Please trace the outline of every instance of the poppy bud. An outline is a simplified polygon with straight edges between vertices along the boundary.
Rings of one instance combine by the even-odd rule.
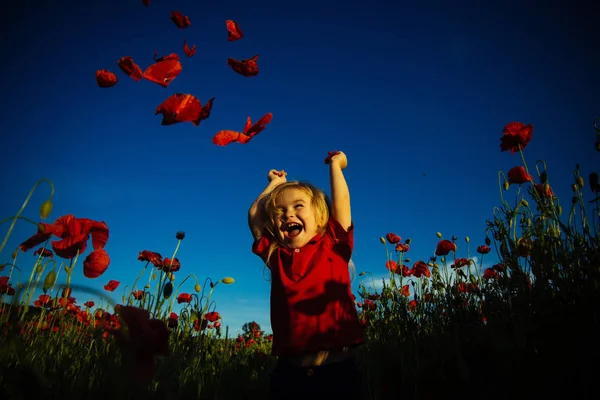
[[[503,187],[505,191],[508,191],[509,189],[510,184],[506,181],[505,180]]]
[[[521,203],[521,205],[525,207],[529,207],[529,203],[524,199],[522,199],[520,203]]]
[[[576,184],[572,184],[572,190],[573,192],[577,192],[578,189]]]
[[[563,206],[558,205],[557,208],[557,212],[559,216],[562,215],[563,210],[562,207]]]
[[[164,286],[163,295],[166,299],[170,297],[173,291],[173,286],[171,282],[166,282],[168,283]]]
[[[540,175],[540,184],[545,184],[547,181],[547,175],[546,171],[543,171]]]
[[[527,221],[527,225],[528,227],[531,226],[532,222],[530,218],[528,218]]]
[[[465,238],[465,242],[468,243],[470,242],[470,239],[467,235]]]
[[[12,251],[11,257],[13,261],[15,260],[18,254],[19,250],[18,246],[13,252]]]
[[[24,284],[22,283],[20,283],[18,287],[21,291],[24,287]]]
[[[411,239],[409,238],[405,240],[405,244],[407,244],[407,245],[411,243]]]
[[[486,236],[485,240],[485,244],[488,246],[492,245],[491,244],[491,241],[489,237]]]
[[[441,262],[444,263],[445,263],[445,257],[441,257]]]
[[[232,278],[230,277],[226,277],[221,280],[224,284],[230,285],[228,284],[232,284],[236,281]]]
[[[194,287],[194,289],[197,293],[201,292],[201,286],[198,282]]]
[[[154,280],[156,280],[157,276],[156,272],[153,272],[152,277],[151,279]]]
[[[403,260],[407,263],[411,263],[409,262],[412,260],[408,259]]]
[[[44,268],[44,266],[40,264],[38,264],[36,268],[36,269],[35,273],[38,274],[42,272]]]
[[[359,275],[361,277],[365,275],[367,273],[363,271],[364,272],[360,272]]]
[[[576,184],[581,188],[585,187],[584,186],[584,179],[580,176],[578,176],[576,180]]]
[[[176,234],[176,239],[179,240],[183,240],[185,237],[185,232],[181,231],[178,231]]]
[[[470,278],[470,282],[474,285],[477,283],[476,279],[474,275],[470,275],[469,280]]]
[[[143,287],[146,289],[150,289],[151,286],[148,284],[147,284]]]
[[[45,293],[55,284],[57,276],[56,272],[54,270],[50,270],[52,271],[49,271],[44,280],[43,285],[43,292]]]
[[[442,237],[442,236],[441,232],[438,232],[436,233],[437,237],[441,239]]]
[[[384,237],[380,237],[380,239],[381,243],[385,245],[386,243],[386,241]]]
[[[53,204],[51,199],[47,199],[41,206],[40,209],[40,215],[41,219],[46,219],[49,215],[51,212],[53,208]]]
[[[175,277],[173,273],[172,272],[168,272],[166,275],[167,277],[171,282],[175,280]]]

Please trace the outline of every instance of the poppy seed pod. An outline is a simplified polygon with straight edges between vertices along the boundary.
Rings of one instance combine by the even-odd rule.
[[[47,199],[41,206],[40,209],[40,215],[41,219],[46,219],[49,215],[51,212],[53,208],[53,204],[51,199]]]
[[[168,299],[171,295],[173,292],[173,286],[171,282],[166,282],[168,283],[164,286],[163,293],[163,297],[166,299]]]
[[[49,271],[44,280],[43,285],[43,292],[46,293],[55,283],[57,278],[57,274],[54,270],[50,270],[52,271]]]

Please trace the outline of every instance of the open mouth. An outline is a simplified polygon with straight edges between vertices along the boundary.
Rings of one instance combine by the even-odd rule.
[[[282,228],[285,237],[288,238],[292,239],[299,235],[303,229],[302,225],[298,223],[293,222],[291,223],[285,224]]]

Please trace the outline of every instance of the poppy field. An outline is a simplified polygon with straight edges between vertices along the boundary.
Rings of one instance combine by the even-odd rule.
[[[598,330],[600,255],[598,244],[600,185],[597,172],[585,173],[575,166],[572,183],[550,182],[543,160],[530,167],[524,152],[533,135],[533,126],[513,121],[504,127],[500,150],[521,154],[522,163],[499,175],[500,204],[494,208],[480,243],[439,233],[432,256],[410,254],[411,239],[403,239],[393,230],[380,237],[386,256],[380,263],[390,276],[379,286],[372,275],[382,271],[356,271],[361,283],[354,299],[369,340],[358,351],[357,358],[363,373],[367,399],[423,398],[430,399],[457,396],[472,398],[508,398],[514,396],[547,396],[566,395],[577,398],[591,398],[594,374],[588,363],[600,356],[595,341]],[[268,375],[275,362],[269,351],[272,338],[253,321],[243,325],[243,334],[233,338],[221,323],[221,316],[210,294],[235,281],[230,277],[202,282],[193,274],[180,278],[179,246],[184,242],[185,232],[177,232],[174,254],[169,258],[148,249],[138,252],[142,269],[119,305],[104,294],[70,284],[73,273],[96,279],[108,269],[110,260],[105,248],[110,231],[106,223],[63,214],[52,223],[34,221],[24,215],[29,197],[17,214],[2,221],[10,224],[2,244],[0,330],[2,337],[0,397],[14,399],[42,396],[46,398],[209,399],[268,398]],[[4,247],[15,223],[33,223],[37,231],[10,253]],[[34,251],[38,258],[30,270],[17,267],[20,252]],[[572,198],[562,204],[554,194],[553,185],[572,185]],[[84,290],[98,299],[80,304],[71,291]],[[40,206],[40,219],[45,220],[53,209],[52,196]],[[500,261],[489,268],[482,268],[484,258],[495,253]],[[111,279],[103,289],[112,293],[121,283]],[[596,119],[596,149],[600,148],[600,130]],[[172,312],[175,302],[184,306],[178,313]],[[42,295],[32,295],[41,287]]]

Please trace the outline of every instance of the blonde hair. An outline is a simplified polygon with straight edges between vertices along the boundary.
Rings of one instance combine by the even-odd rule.
[[[307,182],[295,181],[289,181],[281,184],[274,188],[264,203],[264,210],[267,217],[265,223],[265,228],[275,239],[269,249],[266,261],[268,263],[274,251],[281,246],[278,240],[278,236],[275,232],[280,212],[277,207],[276,203],[279,196],[286,191],[294,189],[302,191],[310,198],[311,206],[314,211],[317,224],[317,233],[321,235],[325,233],[330,214],[331,204],[329,199],[324,191]]]

